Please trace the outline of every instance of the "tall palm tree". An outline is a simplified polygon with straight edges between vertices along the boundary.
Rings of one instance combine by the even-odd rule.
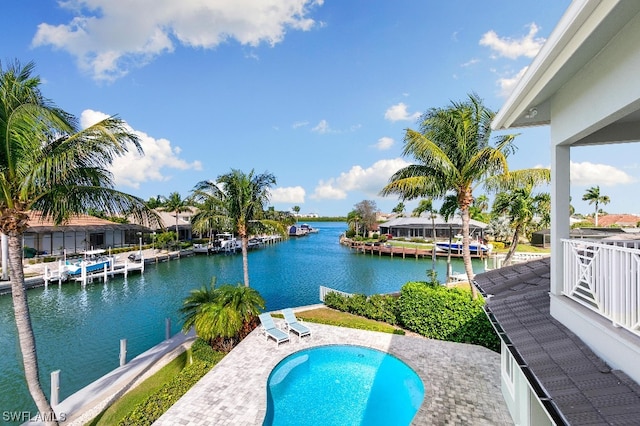
[[[598,224],[599,208],[599,204],[609,204],[610,200],[609,196],[603,195],[600,194],[600,186],[595,186],[588,189],[581,199],[584,201],[589,201],[589,204],[595,204],[595,225],[597,228]]]
[[[504,215],[509,219],[511,227],[513,231],[510,247],[504,260],[504,264],[507,265],[512,257],[516,249],[519,242],[520,236],[532,230],[536,216],[543,217],[547,213],[549,196],[548,194],[532,194],[533,187],[528,185],[523,187],[515,189],[511,191],[498,193],[493,204],[493,212],[497,215]]]
[[[430,219],[432,224],[432,236],[433,240],[432,255],[432,270],[435,271],[436,265],[436,230],[435,225],[436,211],[433,206],[433,198],[427,198],[420,201],[418,207],[415,208],[412,213],[415,216],[419,217],[423,213],[428,213]]]
[[[172,192],[169,197],[164,199],[162,203],[162,207],[159,208],[160,211],[171,212],[175,214],[176,243],[178,242],[179,238],[179,231],[178,226],[179,220],[179,214],[191,210],[190,201],[187,199],[183,199],[178,192]]]
[[[111,215],[127,213],[141,223],[158,223],[143,200],[113,189],[112,176],[108,169],[114,158],[125,153],[129,144],[142,153],[137,137],[128,131],[124,122],[115,117],[105,119],[83,130],[78,130],[76,119],[43,97],[39,89],[40,77],[32,76],[34,64],[21,65],[17,61],[4,69],[0,66],[0,231],[8,236],[10,276],[15,319],[27,386],[40,414],[53,413],[40,385],[35,339],[32,327],[24,282],[23,255],[23,235],[29,224],[28,211],[36,210],[60,225],[74,214],[87,213],[91,208]]]
[[[210,196],[218,199],[219,205],[223,208],[225,216],[230,220],[232,228],[241,239],[242,247],[244,282],[245,286],[249,287],[248,258],[248,241],[251,231],[267,228],[284,235],[284,228],[282,224],[276,221],[264,219],[264,210],[270,195],[269,190],[277,183],[274,175],[269,173],[255,174],[254,170],[247,174],[239,170],[233,169],[229,173],[218,176],[215,183],[210,181],[203,181],[196,184],[195,190],[202,194],[210,194]]]
[[[473,201],[473,188],[482,183],[490,176],[503,175],[505,184],[524,180],[536,182],[544,174],[543,169],[533,169],[509,172],[507,158],[514,150],[513,142],[515,135],[497,136],[495,146],[490,145],[491,130],[490,125],[495,113],[485,107],[478,95],[470,94],[466,102],[452,102],[448,108],[431,108],[420,119],[420,132],[407,128],[404,141],[403,155],[413,157],[417,162],[401,169],[391,177],[389,182],[381,191],[382,195],[398,194],[405,199],[414,199],[427,196],[444,199],[448,194],[454,196],[462,217],[463,259],[474,299],[478,294],[472,283],[473,272],[469,247],[470,239],[469,235],[470,207]]]

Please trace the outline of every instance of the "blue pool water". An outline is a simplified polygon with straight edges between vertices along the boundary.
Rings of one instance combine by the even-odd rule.
[[[374,349],[345,345],[330,345],[303,350],[288,356],[277,365],[270,374],[267,391],[268,396],[267,411],[264,424],[272,426],[309,425],[409,425],[421,405],[424,395],[424,385],[416,373],[396,357]]]

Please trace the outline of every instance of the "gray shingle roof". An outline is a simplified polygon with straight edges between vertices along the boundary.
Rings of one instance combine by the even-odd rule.
[[[640,424],[640,386],[621,371],[613,370],[573,333],[550,315],[549,305],[550,275],[550,258],[504,267],[475,276],[476,284],[484,295],[489,295],[485,308],[490,318],[502,336],[541,400],[559,424],[566,423],[579,425],[596,424]]]

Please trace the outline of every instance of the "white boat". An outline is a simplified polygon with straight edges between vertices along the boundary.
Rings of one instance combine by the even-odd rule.
[[[105,256],[106,251],[102,249],[98,249],[94,250],[88,250],[83,253],[84,256],[82,260],[75,261],[69,260],[64,263],[61,273],[72,276],[82,274],[83,269],[88,273],[103,271],[105,266],[108,268],[112,265],[114,258],[106,255]]]
[[[306,230],[303,226],[291,225],[288,229],[288,235],[297,237],[301,236],[305,236],[309,234],[309,232],[307,228]]]
[[[300,226],[304,231],[305,229],[307,233],[317,233],[320,231],[316,228],[314,228],[305,223]]]
[[[221,233],[217,234],[216,247],[218,252],[234,252],[241,249],[241,242],[236,239],[231,233]]]
[[[450,242],[436,242],[436,250],[442,252],[461,253],[463,249],[462,236],[457,234],[454,239]],[[472,240],[469,244],[469,248],[472,255],[485,254],[490,253],[492,249],[492,245],[488,245],[481,242]]]
[[[215,248],[213,244],[212,243],[209,243],[205,244],[194,244],[193,247],[193,251],[194,253],[207,254],[211,254],[209,253],[215,252]]]
[[[248,249],[252,249],[259,248],[262,244],[263,246],[263,239],[259,237],[253,237],[248,240]]]

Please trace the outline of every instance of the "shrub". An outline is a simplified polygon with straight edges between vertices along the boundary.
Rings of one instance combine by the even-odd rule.
[[[119,422],[120,426],[137,425],[150,425],[156,420],[181,397],[216,364],[221,360],[224,354],[213,351],[211,347],[201,339],[197,339],[191,347],[192,363],[188,365],[176,376],[169,382],[160,388],[157,392],[150,396],[143,402],[137,405],[132,412]]]
[[[505,243],[503,242],[495,241],[491,243],[494,249],[496,250],[500,250],[505,248]]]
[[[324,302],[326,306],[342,311],[365,317],[374,320],[387,322],[392,325],[397,325],[397,319],[396,310],[397,304],[397,298],[389,295],[373,295],[368,297],[363,294],[355,294],[351,296],[345,296],[331,291],[325,298]]]
[[[495,351],[499,351],[499,339],[492,327],[482,308],[484,300],[480,298],[473,300],[467,290],[428,285],[417,282],[411,282],[403,286],[398,302],[399,322],[406,328],[427,337],[442,340],[481,345]]]

